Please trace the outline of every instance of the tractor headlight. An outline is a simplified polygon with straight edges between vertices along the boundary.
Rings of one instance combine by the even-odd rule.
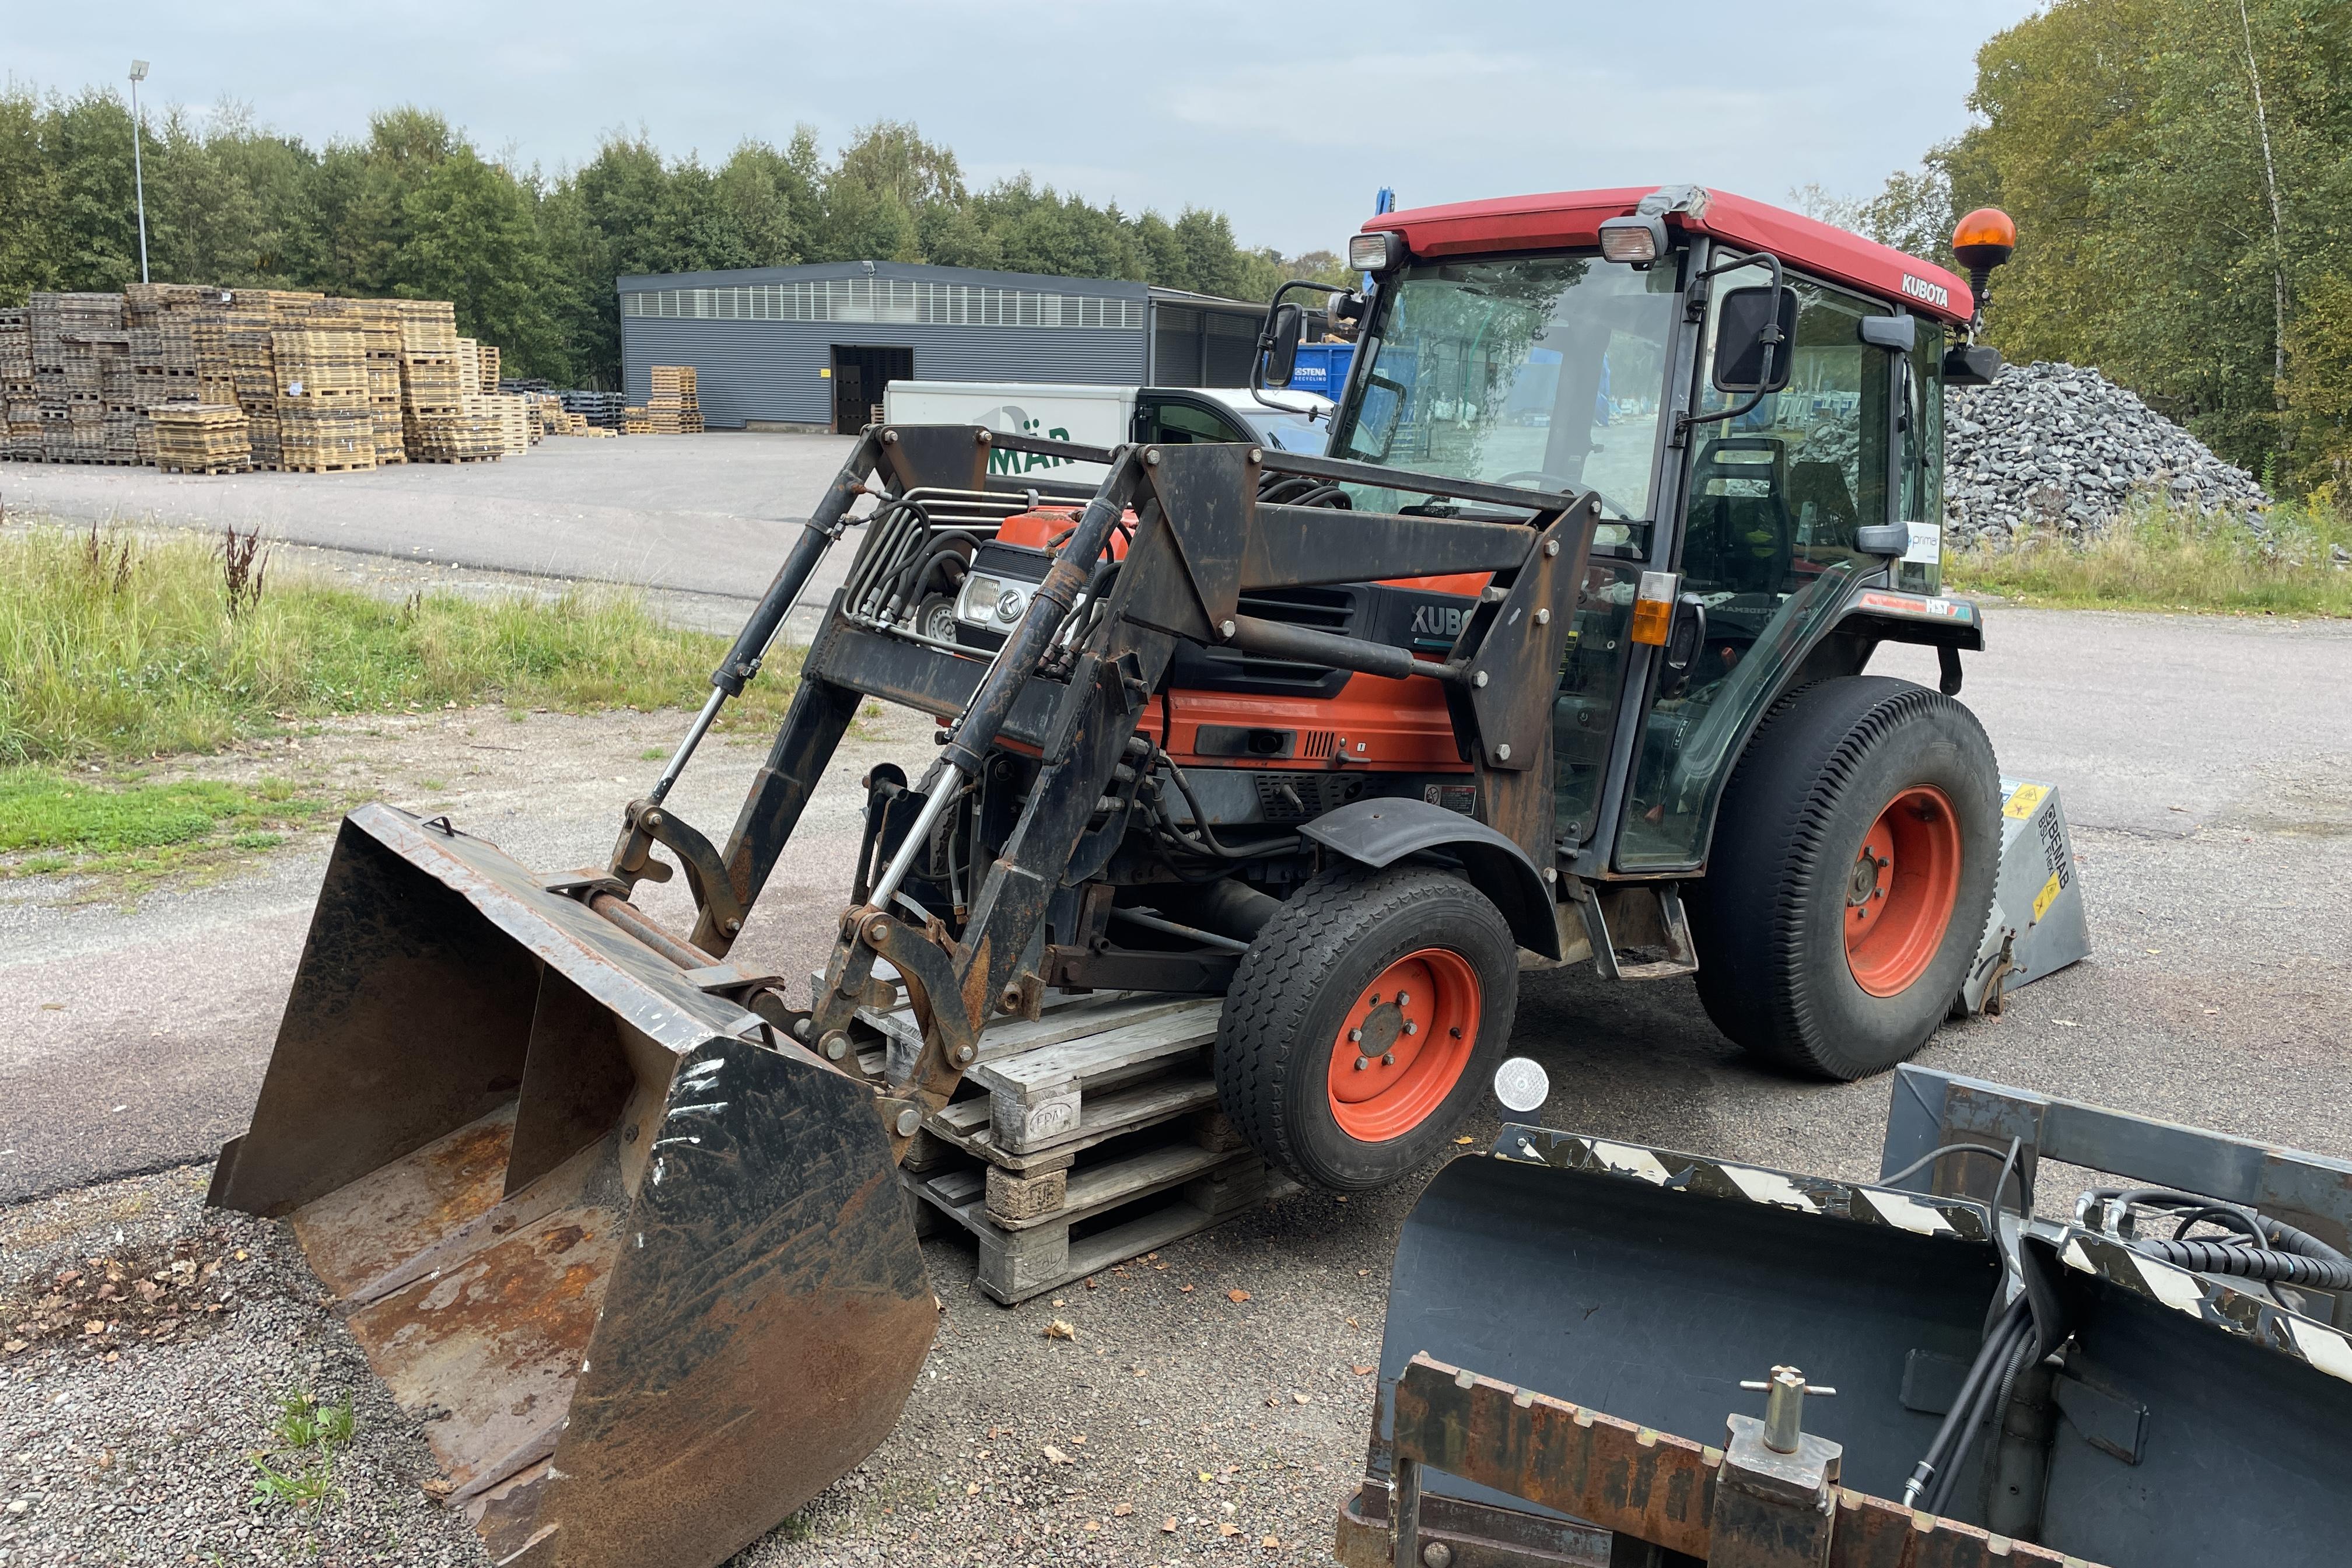
[[[1663,217],[1652,214],[1609,218],[1600,226],[1599,241],[1604,258],[1612,262],[1645,267],[1659,260],[1666,254],[1668,240]]]
[[[1406,246],[1402,236],[1391,230],[1352,235],[1348,241],[1349,266],[1355,270],[1376,273],[1387,272],[1402,265],[1405,259]]]
[[[956,604],[956,618],[970,626],[997,631],[1007,630],[1022,619],[1036,585],[1033,584],[971,572],[966,575]]]

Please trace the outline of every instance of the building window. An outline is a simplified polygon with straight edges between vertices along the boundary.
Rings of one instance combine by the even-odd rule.
[[[1144,328],[1145,301],[911,279],[857,277],[763,285],[636,290],[620,295],[623,316],[683,319],[1062,328],[1136,331]]]

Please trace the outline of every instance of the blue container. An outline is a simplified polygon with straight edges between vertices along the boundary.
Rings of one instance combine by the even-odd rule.
[[[1302,344],[1299,348],[1294,374],[1286,389],[1338,398],[1347,380],[1356,344],[1343,343]]]

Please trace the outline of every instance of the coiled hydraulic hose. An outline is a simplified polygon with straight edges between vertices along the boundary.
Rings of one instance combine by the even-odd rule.
[[[2122,1216],[2135,1206],[2176,1213],[2180,1216],[2171,1237],[2117,1236],[2117,1239],[2145,1256],[2199,1272],[2330,1290],[2352,1289],[2352,1259],[2312,1235],[2252,1209],[2169,1189],[2105,1187],[2087,1190],[2077,1205],[2078,1223],[2111,1234],[2120,1229]],[[2187,1238],[2184,1232],[2199,1222],[2211,1223],[2241,1233],[2231,1238]]]

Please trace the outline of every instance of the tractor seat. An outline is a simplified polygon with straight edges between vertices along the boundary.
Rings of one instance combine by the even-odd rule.
[[[1706,443],[1694,465],[1685,555],[1686,571],[1696,583],[1737,592],[1773,593],[1780,590],[1791,568],[1794,538],[1785,446],[1775,437],[1724,437]]]

